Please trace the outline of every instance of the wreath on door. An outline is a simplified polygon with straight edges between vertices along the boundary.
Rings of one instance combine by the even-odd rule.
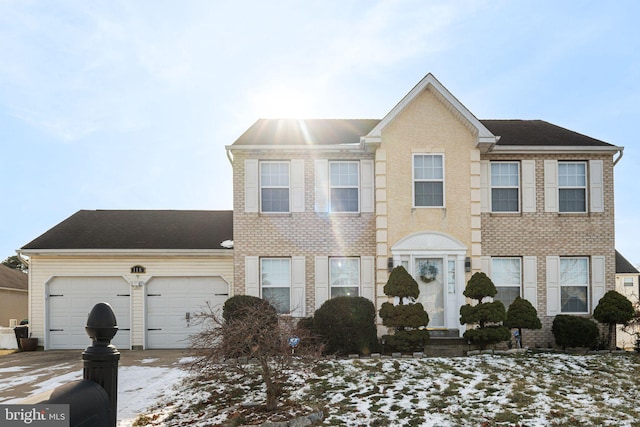
[[[423,282],[428,283],[435,280],[437,276],[438,272],[437,267],[433,264],[429,263],[425,263],[420,266],[419,273],[420,278]]]

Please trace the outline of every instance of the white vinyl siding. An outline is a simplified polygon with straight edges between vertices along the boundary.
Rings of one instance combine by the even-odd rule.
[[[414,154],[413,159],[413,195],[414,207],[444,207],[445,203],[444,190],[444,155],[440,154]]]

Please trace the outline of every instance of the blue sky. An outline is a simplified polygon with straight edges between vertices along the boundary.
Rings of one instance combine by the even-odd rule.
[[[640,264],[639,184],[640,150],[636,127],[640,119],[640,3],[633,1],[371,1],[367,0],[313,1],[48,1],[0,0],[0,178],[5,189],[0,218],[0,258],[13,255],[14,251],[80,209],[232,209],[231,168],[224,149],[258,118],[289,117],[316,118],[381,118],[429,71],[480,119],[541,119],[625,148],[623,158],[615,168],[616,246],[633,264]]]

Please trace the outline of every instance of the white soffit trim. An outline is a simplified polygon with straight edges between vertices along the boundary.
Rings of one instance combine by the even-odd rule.
[[[516,145],[511,145],[505,146],[495,145],[489,153],[511,154],[534,153],[540,154],[551,153],[598,153],[598,154],[610,152],[612,154],[623,150],[623,147],[615,146],[528,146],[524,145],[520,146]]]
[[[483,144],[496,144],[497,138],[454,96],[437,80],[433,74],[429,73],[379,122],[364,139],[368,143],[375,143],[380,141],[382,130],[391,122],[421,93],[425,90],[429,89],[455,113],[462,119],[463,123],[476,131],[478,136],[478,143]]]

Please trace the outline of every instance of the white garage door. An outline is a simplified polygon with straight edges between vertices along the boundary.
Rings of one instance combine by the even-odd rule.
[[[130,286],[122,277],[60,277],[54,279],[49,286],[48,311],[48,349],[83,349],[91,345],[91,340],[85,332],[85,328],[89,313],[97,302],[108,302],[113,308],[118,326],[118,331],[111,343],[119,349],[130,349]]]
[[[146,348],[152,349],[177,348],[187,348],[191,345],[189,337],[198,331],[198,324],[195,320],[195,315],[204,311],[208,303],[217,310],[221,310],[222,306],[228,297],[228,285],[221,277],[165,277],[151,279],[146,286]]]

